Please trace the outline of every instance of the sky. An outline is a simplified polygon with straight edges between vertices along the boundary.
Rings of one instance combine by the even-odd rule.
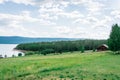
[[[119,6],[120,0],[0,0],[0,36],[15,36],[34,37],[39,37],[64,38],[80,38],[99,39],[105,39],[109,38],[110,31],[113,24],[120,24],[120,4]]]

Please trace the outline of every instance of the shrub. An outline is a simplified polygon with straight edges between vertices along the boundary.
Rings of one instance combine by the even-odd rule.
[[[97,49],[93,48],[93,52],[97,51],[95,50]]]
[[[18,56],[22,56],[22,53],[18,53]]]
[[[12,56],[13,57],[15,57],[14,53]]]
[[[36,53],[33,52],[26,52],[25,55],[32,55]]]
[[[42,50],[41,53],[41,54],[45,55],[50,53],[54,53],[56,52],[52,49],[44,49],[46,50]]]
[[[81,48],[81,53],[85,53],[84,52],[85,49],[83,45]]]

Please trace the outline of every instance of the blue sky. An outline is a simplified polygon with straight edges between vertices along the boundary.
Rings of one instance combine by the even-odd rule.
[[[0,0],[0,36],[16,36],[35,37],[52,37],[79,38],[83,38],[102,39],[107,39],[111,30],[111,26],[116,23],[120,24],[120,4],[119,6],[120,0]]]

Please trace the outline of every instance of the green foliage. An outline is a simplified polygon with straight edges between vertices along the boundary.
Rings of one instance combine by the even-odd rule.
[[[81,53],[84,53],[85,49],[83,45],[81,48]]]
[[[30,55],[36,54],[34,53],[36,52],[28,51],[30,52],[26,52],[25,55],[25,56]]]
[[[56,52],[52,49],[44,49],[46,50],[43,50],[42,49],[41,54],[46,55],[47,54],[54,53]]]
[[[112,26],[112,28],[109,39],[108,40],[108,45],[110,50],[113,51],[120,51],[120,26],[119,26],[116,24]]]
[[[97,49],[93,48],[93,52],[97,51],[95,50]]]
[[[12,56],[13,57],[15,57],[14,53]]]
[[[18,53],[18,56],[22,56],[22,53]]]
[[[76,41],[62,41],[50,42],[46,42],[32,43],[21,44],[17,45],[16,49],[24,50],[29,51],[35,51],[33,52],[39,51],[37,52],[47,55],[45,54],[52,53],[60,53],[60,54],[64,52],[70,52],[77,51],[81,51],[81,46],[85,45],[84,46],[84,50],[92,50],[93,48],[97,48],[98,46],[102,44],[106,44],[108,42],[105,40],[78,40]],[[53,52],[50,52],[49,49],[51,50],[52,48]]]

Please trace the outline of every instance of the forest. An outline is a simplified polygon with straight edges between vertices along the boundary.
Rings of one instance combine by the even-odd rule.
[[[95,40],[85,39],[87,40],[83,40],[69,41],[59,41],[49,42],[45,42],[31,43],[25,43],[17,45],[18,46],[14,49],[20,50],[31,51],[38,52],[45,55],[51,53],[55,53],[70,52],[76,51],[87,50],[94,50],[99,46],[102,44],[107,44],[107,40]]]

